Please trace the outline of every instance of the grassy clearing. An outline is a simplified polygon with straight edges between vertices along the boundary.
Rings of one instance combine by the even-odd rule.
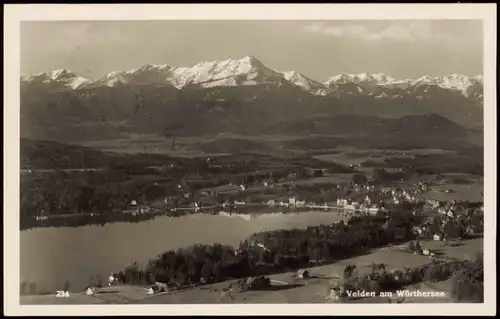
[[[452,200],[469,201],[475,202],[484,200],[483,199],[481,194],[484,188],[482,181],[483,180],[477,179],[470,184],[445,184],[433,186],[431,191],[422,194],[421,196],[425,198],[431,199],[435,199],[441,201],[448,201]],[[451,192],[447,193],[446,190],[451,190]]]
[[[315,158],[324,161],[331,161],[346,165],[358,165],[368,160],[381,163],[386,159],[393,157],[404,158],[413,158],[417,154],[427,155],[430,154],[448,154],[453,153],[453,151],[436,149],[427,149],[405,150],[406,151],[398,150],[386,150],[366,149],[362,150],[358,149],[345,149],[338,153],[326,154],[315,156]]]

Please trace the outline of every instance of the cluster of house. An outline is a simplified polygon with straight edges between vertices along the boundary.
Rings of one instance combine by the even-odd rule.
[[[153,213],[157,212],[157,210],[146,205],[139,205],[136,200],[132,200],[129,204],[127,209],[123,210],[123,213],[128,214],[134,216]]]
[[[395,189],[389,189],[391,190],[384,189],[380,192],[385,195],[389,194],[390,198],[390,199],[393,204],[397,205],[403,202],[408,202],[413,203],[418,201],[421,199],[416,194],[420,193],[419,189],[401,189],[397,188]]]
[[[439,205],[434,201],[429,202],[439,215],[438,216],[439,223],[437,224],[438,228],[437,230],[434,222],[434,218],[428,218],[422,225],[413,227],[414,233],[423,238],[432,238],[437,241],[446,239],[450,229],[454,232],[451,232],[457,234],[473,235],[482,231],[480,229],[484,222],[482,210],[466,209],[455,203],[449,202],[439,203]],[[479,217],[480,224],[471,221],[474,217]],[[460,229],[460,224],[465,226],[465,229]],[[457,223],[460,219],[461,223]]]
[[[277,200],[270,200],[266,202],[267,205],[272,206],[294,207],[306,207],[306,206],[311,203],[306,203],[306,201],[302,201],[298,200],[295,196],[290,196],[287,201],[283,200],[275,201]]]
[[[145,287],[146,293],[146,294],[151,295],[153,295],[159,293],[169,292],[173,290],[177,289],[180,287],[175,283],[165,283],[156,281],[155,284],[151,285],[146,288]]]
[[[236,251],[235,249],[235,256],[244,253],[248,252],[250,248],[255,248],[259,250],[262,250],[266,252],[270,252],[271,250],[263,244],[254,240],[248,243],[248,247],[240,248],[239,247]]]
[[[421,254],[425,256],[434,257],[435,257],[435,253],[429,249],[428,248],[424,248],[420,246],[420,242],[418,241],[415,242],[417,243],[411,242],[409,243],[407,249],[415,254]]]
[[[384,208],[377,204],[373,204],[371,199],[370,196],[366,195],[363,201],[357,201],[350,199],[341,198],[337,199],[336,204],[338,207],[349,210],[364,211],[373,214],[375,214],[380,211]]]

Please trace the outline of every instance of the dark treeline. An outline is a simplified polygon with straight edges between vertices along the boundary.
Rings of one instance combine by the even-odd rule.
[[[68,172],[63,171],[47,173],[36,173],[22,174],[20,186],[21,204],[21,217],[40,216],[42,211],[48,215],[56,215],[110,211],[125,208],[133,200],[151,200],[165,195],[179,193],[175,189],[176,184],[172,177],[157,175],[155,180],[134,178],[130,173],[124,170],[107,169],[102,171]]]
[[[139,223],[145,221],[154,219],[160,216],[175,217],[182,217],[191,214],[201,214],[218,215],[220,211],[221,206],[217,206],[212,209],[204,209],[201,211],[196,211],[195,209],[173,210],[172,209],[158,210],[151,212],[146,212],[142,214],[135,214],[125,213],[118,211],[112,212],[108,212],[104,214],[87,214],[63,216],[57,216],[43,220],[38,220],[34,217],[22,217],[20,221],[20,231],[41,227],[48,228],[52,227],[56,228],[61,227],[78,227],[90,225],[95,225],[104,226],[107,224],[123,222],[128,223]],[[272,209],[265,207],[259,207],[259,213],[282,213],[284,214],[295,213],[301,212],[297,210],[292,210],[286,207],[279,207]],[[255,207],[238,207],[230,206],[225,209],[226,213],[243,214],[253,214],[255,211]]]
[[[483,163],[483,156],[482,151],[477,152],[467,151],[460,151],[453,153],[423,154],[415,154],[414,158],[400,157],[394,157],[388,158],[381,162],[370,160],[363,162],[362,166],[379,168],[388,167],[394,167],[401,168],[404,173],[411,174],[430,174],[457,173],[463,173],[482,176],[484,172]]]
[[[452,288],[451,295],[456,301],[463,302],[471,302],[484,303],[484,254],[479,254],[475,260],[466,262],[453,274],[452,281]]]
[[[394,182],[408,179],[412,176],[412,172],[407,169],[405,169],[399,172],[388,172],[383,168],[377,168],[373,169],[373,182],[381,184],[386,183]]]
[[[126,283],[137,284],[149,284],[154,281],[175,282],[179,286],[220,281],[230,278],[235,278],[259,275],[299,268],[314,263],[328,263],[340,259],[361,254],[371,249],[391,243],[408,240],[414,238],[410,227],[421,222],[420,218],[407,212],[394,212],[373,216],[360,216],[351,218],[347,223],[342,222],[303,229],[281,230],[257,233],[241,243],[237,250],[229,246],[213,245],[199,245],[186,249],[182,249],[163,253],[143,267],[136,264],[128,267],[119,273],[121,280]]]
[[[96,149],[73,144],[67,144],[49,141],[34,140],[22,138],[20,141],[20,165],[21,169],[87,169],[126,166],[142,167],[158,165],[164,165],[167,163],[182,163],[184,159],[175,158],[161,154],[122,154],[111,152],[106,152]]]
[[[134,200],[140,205],[149,205],[160,202],[161,209],[165,208],[164,199],[168,197],[168,207],[184,207],[193,204],[193,198],[184,196],[188,193],[192,195],[204,188],[225,185],[229,183],[249,185],[265,181],[274,182],[284,179],[290,180],[310,177],[323,170],[310,170],[294,166],[309,161],[305,158],[295,158],[277,168],[272,166],[273,158],[264,158],[264,163],[258,163],[250,156],[210,159],[202,158],[187,159],[181,163],[171,162],[156,168],[140,165],[135,161],[119,161],[104,168],[93,170],[67,170],[57,169],[50,171],[37,171],[21,173],[20,190],[20,205],[21,229],[40,226],[35,217],[42,216],[58,216],[79,214],[88,216],[74,216],[66,220],[48,221],[42,226],[78,226],[87,224],[100,224],[113,221],[125,221],[127,217],[117,216]],[[138,161],[148,161],[149,156],[155,159],[155,155],[135,155]],[[343,166],[332,164],[326,169],[342,170]],[[167,212],[171,216],[179,216],[181,213]],[[215,198],[216,201],[223,202],[225,198]],[[319,165],[314,159],[310,164]],[[264,169],[271,164],[272,169]],[[48,149],[55,146],[49,143]],[[185,180],[185,176],[194,176]],[[202,180],[199,176],[206,176]]]

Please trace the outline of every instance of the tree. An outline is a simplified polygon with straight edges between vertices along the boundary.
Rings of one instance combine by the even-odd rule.
[[[348,265],[344,268],[343,277],[345,279],[349,279],[347,278],[351,277],[354,272],[356,268],[356,266],[354,265]]]
[[[206,259],[204,264],[201,270],[201,278],[208,282],[211,281],[213,275],[213,271],[214,267],[212,262],[210,259]]]
[[[264,250],[260,250],[259,253],[259,258],[258,262],[262,264],[265,264],[266,262],[266,251]]]
[[[445,279],[444,276],[441,265],[437,263],[433,263],[433,264],[428,265],[425,271],[424,278],[424,280],[434,282],[440,281],[444,279]]]
[[[352,178],[352,182],[357,185],[365,185],[368,181],[365,175],[363,174],[354,174]]]
[[[320,260],[322,259],[321,252],[322,254],[322,250],[320,246],[316,245],[313,249],[312,251],[311,258],[313,260]]]
[[[321,254],[323,259],[327,261],[331,260],[332,257],[331,254],[330,248],[327,242],[323,243]]]
[[[421,247],[420,242],[418,239],[415,244],[415,250],[420,251],[421,251]]]
[[[373,180],[377,182],[383,182],[386,180],[387,176],[387,172],[382,168],[376,168],[374,169],[373,170]]]
[[[222,271],[222,267],[220,262],[216,262],[218,263],[215,263],[213,271],[214,275],[214,278],[215,282],[219,282],[224,280],[225,278],[225,277]]]
[[[313,174],[314,177],[323,177],[323,171],[321,170],[315,170]]]
[[[460,268],[456,270],[452,278],[452,290],[451,294],[453,299],[464,302],[484,302],[484,266],[482,260],[478,261],[475,261],[463,264]]]
[[[409,244],[409,250],[412,251],[412,252],[416,250],[416,249],[415,245],[413,241],[412,240]]]
[[[152,272],[151,271],[148,275],[148,284],[150,284],[150,285],[155,283],[156,281],[156,277],[154,273]]]
[[[101,278],[99,276],[98,280],[97,278],[96,287],[103,287],[103,282]]]
[[[452,221],[448,221],[444,226],[444,228],[443,230],[445,234],[446,237],[451,239],[452,238],[456,238],[460,237],[460,229],[456,223]]]

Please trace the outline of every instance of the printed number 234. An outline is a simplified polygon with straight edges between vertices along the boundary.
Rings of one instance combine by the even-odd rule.
[[[56,297],[69,297],[69,292],[67,291],[57,291]]]

